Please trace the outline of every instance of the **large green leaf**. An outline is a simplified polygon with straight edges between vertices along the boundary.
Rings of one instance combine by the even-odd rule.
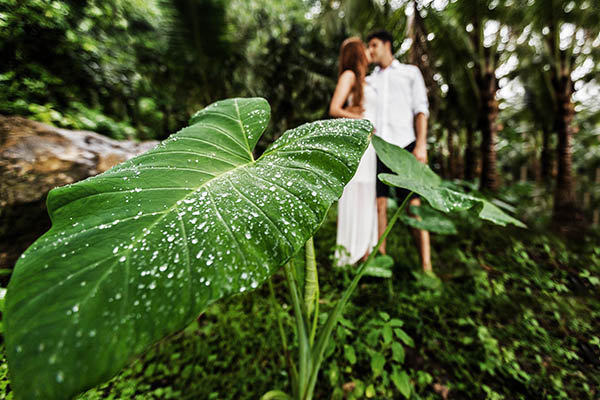
[[[386,184],[411,190],[426,199],[433,208],[443,212],[451,212],[472,209],[478,213],[479,217],[502,226],[511,224],[521,227],[526,227],[523,223],[507,214],[487,200],[457,191],[444,186],[441,178],[434,173],[428,166],[417,161],[415,157],[404,149],[389,143],[374,135],[373,143],[378,156],[395,174],[379,174],[378,178]]]
[[[211,303],[225,296],[256,288],[302,247],[320,225],[330,205],[341,195],[344,185],[350,180],[367,145],[371,126],[367,121],[333,120],[306,124],[286,133],[256,161],[251,152],[269,121],[269,105],[264,99],[233,99],[215,103],[195,115],[190,126],[173,135],[154,149],[95,177],[51,191],[47,203],[53,227],[24,253],[15,267],[6,298],[6,346],[13,390],[18,399],[59,399],[68,398],[109,378],[149,345],[169,334],[183,328]]]

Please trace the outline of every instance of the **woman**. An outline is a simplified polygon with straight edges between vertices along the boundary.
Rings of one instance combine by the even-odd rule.
[[[375,182],[376,176],[376,158],[374,148],[370,143],[361,160],[355,176],[346,186],[338,204],[337,238],[336,242],[338,250],[336,256],[338,266],[355,263],[361,259],[365,260],[371,250],[377,244],[377,220]],[[375,90],[364,81],[369,61],[369,55],[364,44],[359,38],[354,37],[345,40],[341,45],[339,60],[339,79],[329,108],[330,116],[337,117],[374,120]]]

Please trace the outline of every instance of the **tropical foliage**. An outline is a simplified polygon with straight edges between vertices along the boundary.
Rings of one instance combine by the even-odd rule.
[[[24,116],[66,128],[92,130],[120,140],[165,140],[158,148],[89,180],[52,191],[47,201],[53,228],[22,256],[14,271],[0,270],[10,290],[0,290],[1,329],[0,398],[61,398],[92,388],[79,398],[317,398],[487,398],[595,399],[598,395],[600,350],[598,316],[600,193],[600,88],[599,83],[600,11],[591,0],[381,0],[151,0],[0,0],[0,114]],[[420,193],[427,204],[412,211],[419,220],[396,212],[404,206],[389,202],[399,223],[388,230],[388,257],[374,257],[358,268],[334,269],[336,201],[355,168],[371,128],[361,122],[323,121],[336,81],[338,47],[346,36],[365,35],[379,27],[393,32],[395,55],[400,61],[418,65],[424,75],[430,102],[429,167],[413,163],[398,150],[374,138],[378,153],[395,172],[381,177],[382,181]],[[431,230],[435,279],[417,272],[418,260],[406,225]],[[314,250],[305,244],[314,235]]]
[[[186,326],[213,301],[228,295],[254,289],[303,246],[318,227],[331,203],[340,196],[344,185],[351,178],[367,145],[367,138],[372,128],[368,122],[332,120],[304,125],[283,135],[255,162],[251,153],[269,120],[269,106],[263,99],[234,99],[215,103],[194,115],[189,126],[155,148],[102,174],[78,183],[53,190],[48,198],[48,208],[53,224],[51,229],[25,252],[16,266],[8,289],[5,321],[7,352],[14,390],[23,398],[67,398],[115,374],[130,358],[161,338]],[[39,383],[30,386],[31,378]],[[52,304],[47,310],[42,304]]]

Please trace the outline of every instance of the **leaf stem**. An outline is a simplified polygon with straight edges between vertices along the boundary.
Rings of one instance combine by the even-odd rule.
[[[272,304],[276,311],[278,327],[282,343],[283,350],[284,352],[284,356],[290,372],[291,378],[292,387],[296,387],[298,379],[298,374],[296,366],[293,361],[289,352],[287,340],[283,326],[283,322],[281,316],[281,308],[280,304],[276,301],[275,293],[271,277],[268,281],[269,290]]]
[[[313,318],[310,335],[310,345],[314,345],[314,339],[318,322],[319,300],[319,288],[318,275],[313,238],[311,236],[305,244],[305,293],[304,300],[307,317],[310,321],[311,314],[313,314]]]
[[[311,359],[310,355],[311,351],[307,333],[307,328],[300,301],[300,297],[294,276],[292,270],[290,262],[285,264],[284,269],[292,301],[296,323],[299,348],[299,371],[297,385],[295,389],[297,399],[303,399],[306,392],[307,384],[311,370]]]
[[[413,192],[410,192],[390,220],[386,229],[380,238],[375,247],[365,262],[361,264],[353,280],[344,292],[342,296],[329,316],[322,331],[319,335],[315,346],[312,353],[312,363],[313,367],[309,381],[309,385],[304,400],[311,400],[321,363],[322,363],[325,350],[329,342],[332,332],[338,321],[346,304],[356,288],[360,280],[364,274],[367,266],[374,258],[381,245],[386,238],[402,212],[404,211]]]

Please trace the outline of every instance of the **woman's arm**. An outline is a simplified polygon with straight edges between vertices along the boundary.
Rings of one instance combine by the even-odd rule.
[[[359,119],[363,118],[362,113],[359,113],[357,107],[353,107],[345,109],[343,107],[349,95],[352,88],[356,81],[356,77],[353,71],[347,70],[340,75],[332,100],[330,104],[329,111],[330,116],[335,117],[350,118]]]

